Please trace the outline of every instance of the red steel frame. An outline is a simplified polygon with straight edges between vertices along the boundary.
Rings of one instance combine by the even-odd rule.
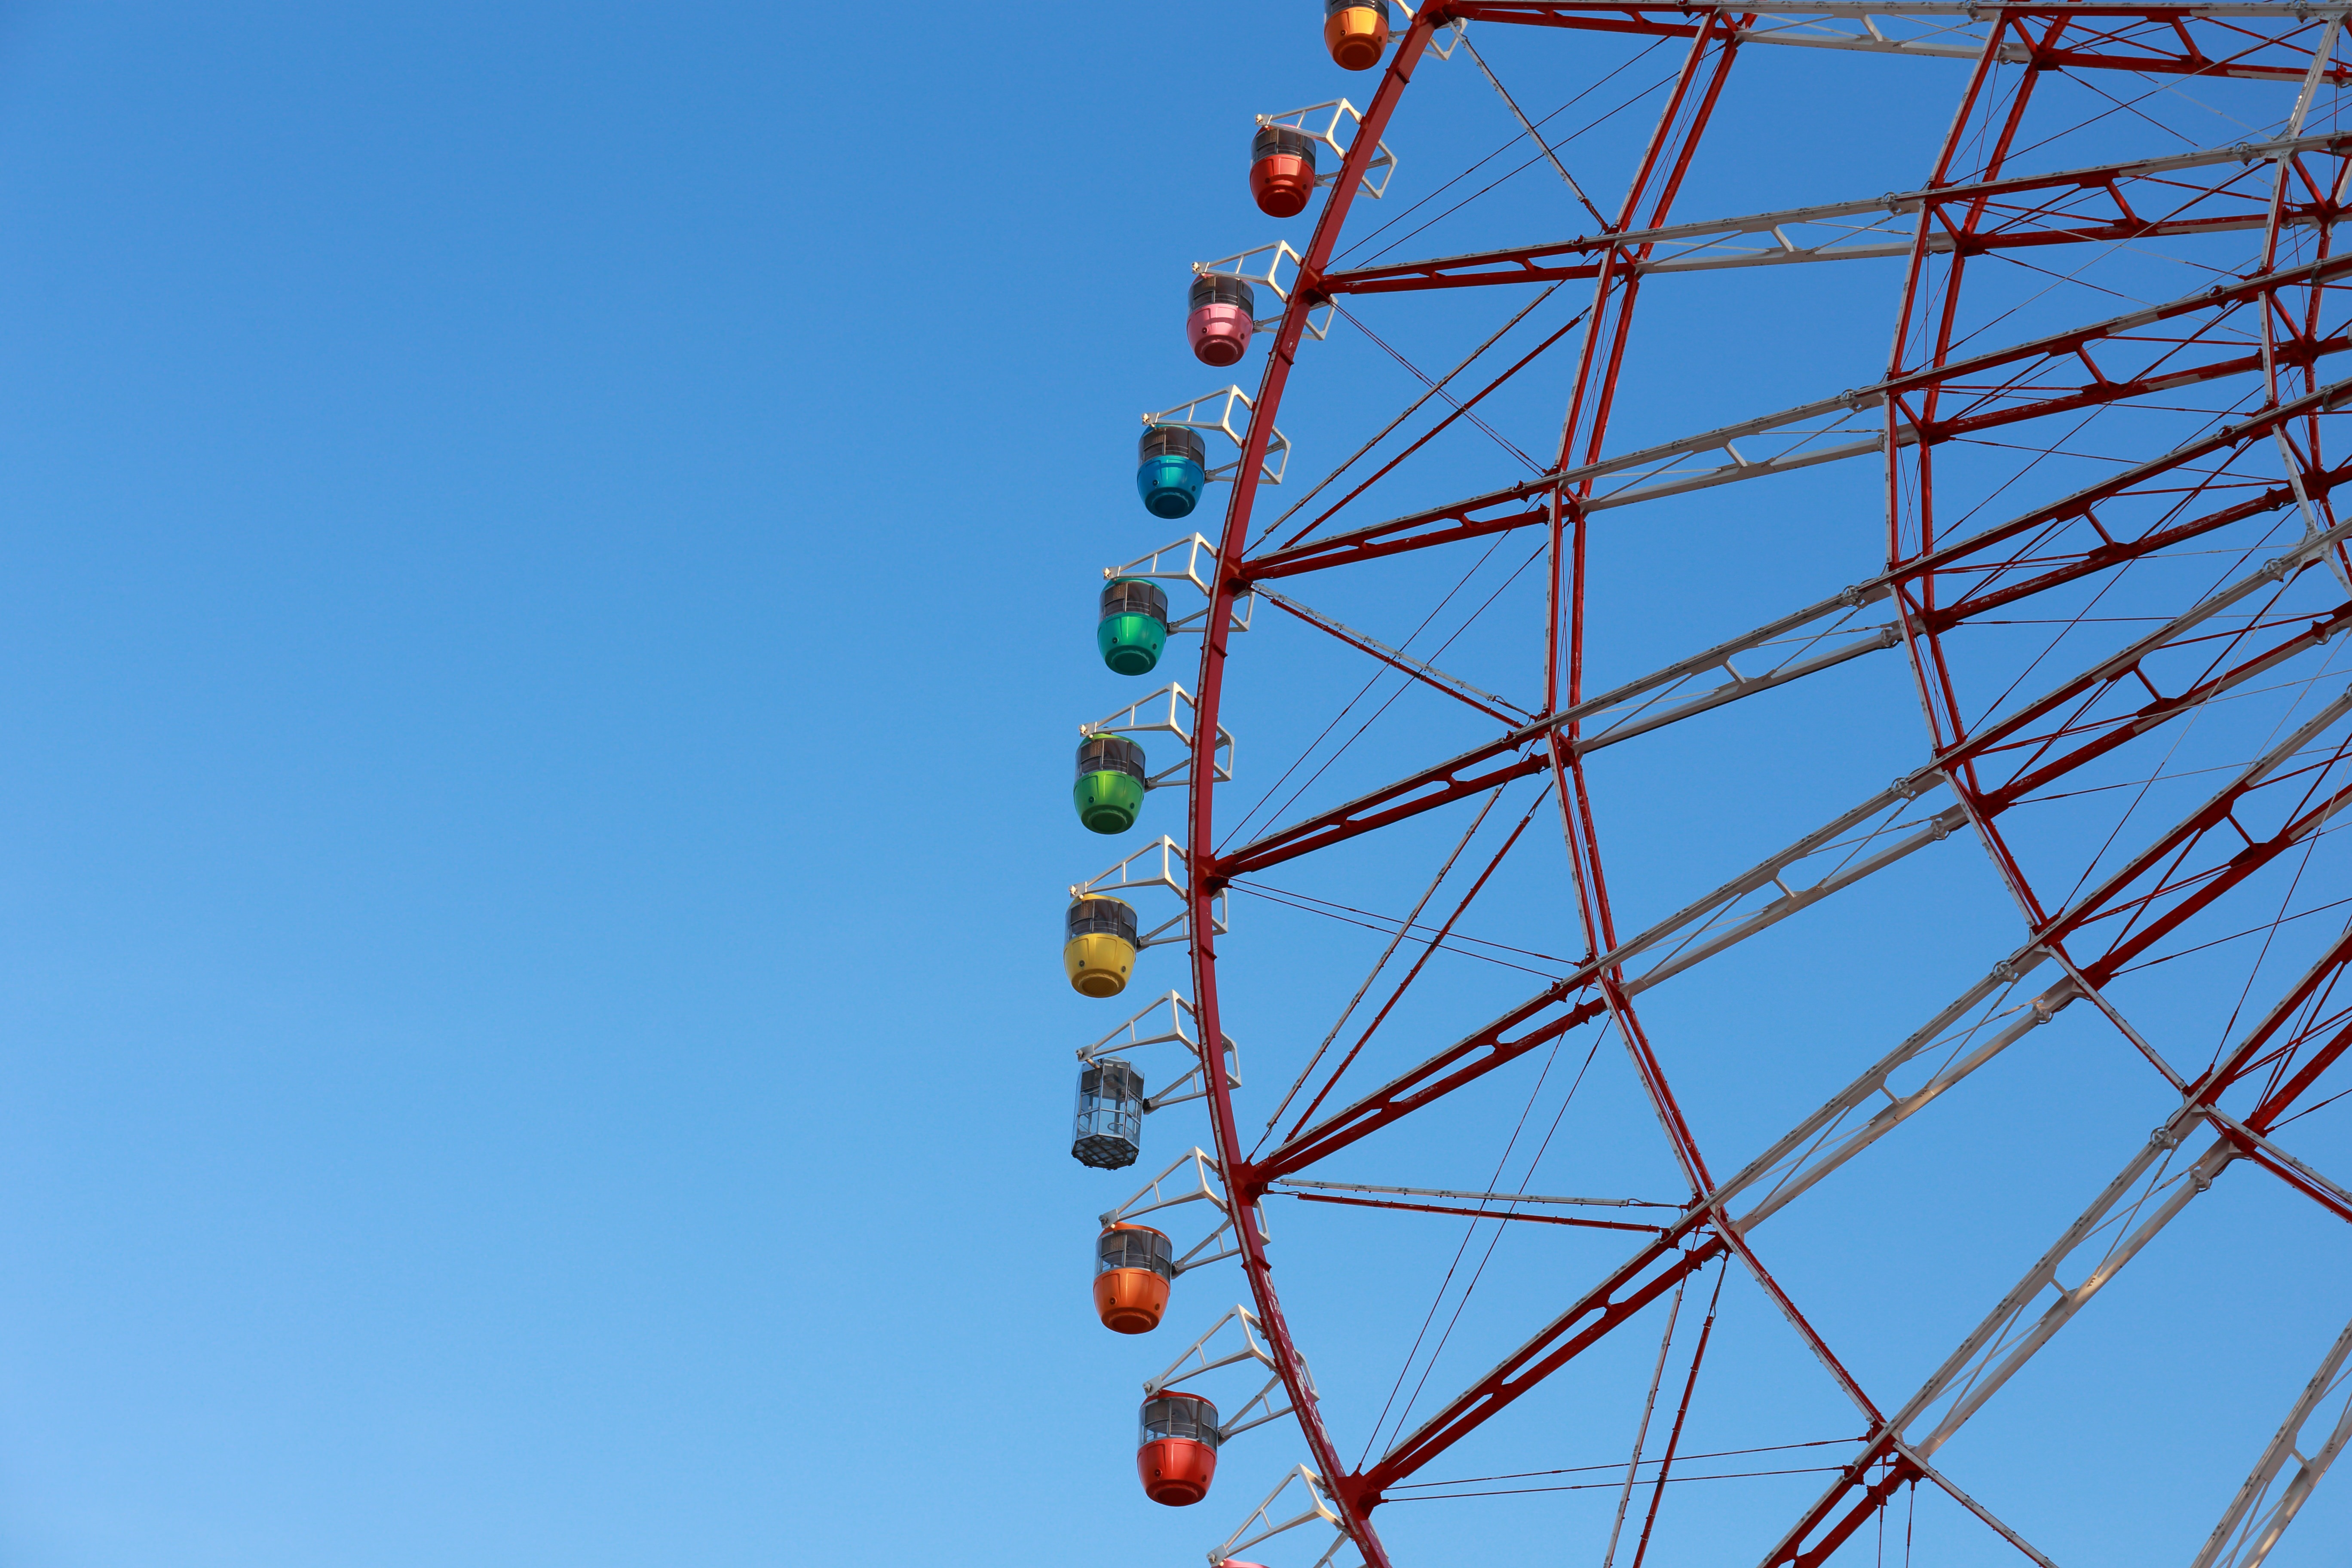
[[[1456,18],[1689,37],[1692,46],[1612,235],[1662,226],[1753,15],[1725,7],[1429,0],[1398,44],[1315,228],[1270,352],[1222,533],[1195,698],[1199,733],[1217,732],[1234,602],[1259,581],[1517,527],[1545,527],[1551,544],[1544,714],[1488,745],[1218,857],[1212,756],[1195,749],[1189,801],[1192,996],[1202,1039],[1221,1037],[1213,900],[1234,878],[1538,772],[1551,774],[1588,937],[1585,967],[1371,1094],[1297,1132],[1255,1163],[1244,1153],[1225,1076],[1208,1074],[1208,1108],[1245,1278],[1317,1469],[1369,1568],[1391,1565],[1370,1516],[1385,1491],[1712,1259],[1738,1256],[1871,1422],[1871,1441],[1768,1562],[1818,1564],[1905,1483],[1943,1479],[1912,1451],[1771,1279],[1726,1208],[1748,1174],[1719,1187],[1683,1119],[1625,991],[1622,968],[1600,962],[1618,947],[1573,715],[1582,685],[1584,501],[1592,485],[1565,476],[1600,458],[1648,245],[1578,241],[1576,266],[1528,271],[1552,247],[1461,259],[1499,268],[1468,278],[1420,263],[1353,275],[1326,271],[1365,169],[1435,30]],[[2121,222],[2085,226],[2063,211],[2000,207],[1996,199],[2040,188],[2000,169],[2035,82],[2049,67],[2294,78],[2294,73],[2204,53],[2183,14],[2171,15],[2169,50],[2150,43],[2151,9],[2105,5],[1990,5],[1993,27],[1929,186],[1967,188],[1923,208],[1885,397],[1890,570],[1874,588],[1893,591],[1936,745],[1932,773],[1948,779],[2028,915],[2033,943],[2067,971],[2055,1006],[2083,995],[2114,1016],[2097,988],[2147,947],[2352,805],[2352,785],[2322,788],[2330,765],[2243,778],[2062,911],[2042,910],[1994,821],[2017,798],[2351,625],[2352,604],[2296,627],[2257,624],[2200,640],[2164,632],[1975,733],[1969,732],[1938,638],[1969,616],[2301,499],[2321,508],[2352,466],[2322,463],[2317,420],[2352,395],[2352,384],[2320,384],[2316,361],[2352,344],[2317,336],[2319,293],[2352,267],[2326,258],[2211,292],[2202,310],[2258,309],[2272,400],[2257,416],[2012,522],[1947,543],[1933,534],[1932,451],[1958,432],[2252,369],[2244,353],[2185,364],[2201,327],[2165,342],[2153,364],[2116,380],[2089,358],[2090,328],[2000,354],[1953,360],[1955,312],[1968,256],[2005,245],[2092,242],[2196,226],[2168,216],[2137,216],[2109,178]],[[1256,1207],[1268,1184],[1582,1024],[1606,1016],[1618,1030],[1694,1194],[1681,1217],[1511,1356],[1360,1472],[1344,1466],[1318,1409],[1276,1290]],[[1338,292],[1525,279],[1590,275],[1597,283],[1555,469],[1543,479],[1433,511],[1244,558],[1264,454],[1311,309]],[[2352,957],[2347,938],[2230,1058],[2189,1082],[2150,1059],[2236,1151],[2349,1220],[2352,1201],[2271,1147],[2263,1135],[2352,1043],[2352,1028],[2281,1030],[2292,1011],[2326,994]],[[1987,565],[1985,552],[2095,511],[2136,486],[2189,490],[2157,526],[2053,563],[2048,552]],[[2219,462],[2185,482],[2183,469],[2293,426],[2304,429],[2297,497],[2278,485],[2182,516],[2221,483]],[[2182,689],[2121,714],[2088,719],[2091,704],[2164,653],[2203,640],[2211,658]],[[2269,268],[2284,222],[2336,222],[2335,185],[2317,181],[2290,200],[2289,161],[2264,217]],[[2029,367],[1990,388],[1971,376],[2073,355],[2094,371],[2090,387],[2036,388]],[[2267,1067],[2268,1091],[2243,1123],[2218,1115],[2224,1089]],[[1956,175],[1964,130],[1980,109],[2000,121],[1978,170]],[[1900,363],[1915,322],[1930,326],[1917,367]],[[2244,826],[2268,808],[2279,825],[2260,841]],[[2298,287],[2310,301],[2298,318],[2277,308]],[[2028,65],[2003,100],[1999,66]],[[2097,956],[2077,961],[2068,940],[2105,942]],[[2012,1542],[2017,1539],[1956,1489],[1953,1494]],[[2133,320],[2135,333],[2190,306]]]

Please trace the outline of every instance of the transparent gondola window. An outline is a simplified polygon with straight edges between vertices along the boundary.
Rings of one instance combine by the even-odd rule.
[[[1140,745],[1121,736],[1100,735],[1087,738],[1078,747],[1076,756],[1076,773],[1081,779],[1093,773],[1114,772],[1128,775],[1139,782],[1147,779],[1145,752]]]
[[[1196,275],[1188,290],[1187,340],[1197,359],[1216,368],[1235,364],[1245,355],[1255,330],[1255,294],[1246,281],[1225,274]]]
[[[1207,476],[1207,447],[1199,433],[1181,425],[1154,425],[1146,428],[1139,441],[1138,490],[1147,510],[1155,516],[1171,519],[1189,515],[1197,504]]]
[[[1199,433],[1186,426],[1172,425],[1155,425],[1146,428],[1139,441],[1139,459],[1144,462],[1165,457],[1182,459],[1206,469],[1207,446]]]
[[[1188,310],[1196,310],[1211,306],[1221,305],[1236,307],[1245,314],[1255,315],[1255,293],[1245,279],[1221,274],[1197,275],[1188,289]]]
[[[1100,595],[1097,646],[1108,668],[1126,677],[1146,674],[1155,668],[1169,637],[1169,610],[1166,594],[1155,584],[1144,579],[1123,578],[1108,583]]]
[[[1072,900],[1066,917],[1066,936],[1072,939],[1089,934],[1107,934],[1116,936],[1132,947],[1138,943],[1138,922],[1135,910],[1121,900],[1105,897],[1086,897]]]
[[[1278,125],[1266,125],[1258,129],[1252,140],[1251,157],[1253,163],[1273,157],[1297,158],[1302,161],[1310,175],[1315,170],[1318,141],[1305,131],[1293,127]]]
[[[1209,1400],[1197,1395],[1171,1392],[1145,1400],[1140,1410],[1139,1445],[1168,1439],[1191,1440],[1214,1449],[1221,1443],[1216,1408]]]
[[[1105,1230],[1097,1239],[1097,1273],[1107,1273],[1120,1269],[1147,1269],[1168,1280],[1174,1277],[1172,1245],[1164,1234],[1147,1226],[1119,1225]]]
[[[1139,615],[1159,622],[1164,630],[1170,619],[1167,595],[1156,583],[1138,578],[1120,578],[1107,584],[1099,597],[1099,617],[1105,619],[1119,616]]]
[[[1124,1060],[1106,1058],[1086,1064],[1080,1070],[1074,1122],[1073,1156],[1090,1167],[1117,1169],[1133,1163],[1139,1152],[1144,1110],[1144,1079],[1140,1072]]]

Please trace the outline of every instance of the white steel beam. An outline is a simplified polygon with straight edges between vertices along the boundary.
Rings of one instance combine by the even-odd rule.
[[[2352,142],[2343,132],[2295,136],[2050,173],[1895,193],[1708,220],[1696,220],[1615,234],[1585,235],[1541,248],[1544,255],[1628,253],[1624,266],[1643,275],[1807,262],[1908,257],[1914,248],[1916,224],[1896,222],[1921,213],[1931,201],[1938,205],[2036,192],[2095,191],[2115,183],[2169,174],[2202,167],[2288,160],[2306,152],[2340,151]],[[1380,277],[1505,263],[1526,253],[1524,247],[1507,251],[1474,252],[1381,266],[1372,272]],[[2199,232],[2262,227],[2268,220],[2269,192],[2248,192],[2249,211]],[[1838,232],[1811,244],[1792,244],[1787,231],[1827,225]],[[1948,253],[1957,242],[1950,234],[1930,234],[1926,247],[1932,253]],[[1635,261],[1629,254],[1643,247],[1661,247],[1667,253]],[[1344,271],[1331,285],[1339,291],[1348,289]],[[1867,217],[1859,225],[1839,221]]]
[[[1924,1456],[1932,1456],[2033,1355],[2237,1157],[2234,1146],[2219,1138],[2172,1184],[2170,1194],[2118,1241],[2072,1287],[2060,1286],[2056,1275],[2067,1258],[2108,1222],[2132,1189],[2171,1154],[2182,1137],[2204,1117],[2202,1108],[2184,1107],[2159,1131],[1996,1307],[1889,1426],[1899,1434],[1948,1392],[1954,1397],[1927,1436],[1908,1445]],[[2012,1343],[2005,1334],[2035,1296],[2047,1288],[2057,1295],[2030,1328]]]
[[[2323,1403],[2352,1387],[2344,1366],[2352,1352],[2352,1323],[2348,1323],[2325,1356],[2189,1568],[2259,1568],[2319,1480],[2352,1436],[2352,1397],[2346,1398],[2331,1430],[2307,1458],[2300,1450],[2302,1430]],[[2265,1508],[2261,1506],[2291,1459],[2297,1463],[2283,1491]]]

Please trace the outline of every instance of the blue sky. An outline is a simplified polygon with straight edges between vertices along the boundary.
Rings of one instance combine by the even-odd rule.
[[[1214,384],[1177,336],[1186,263],[1272,237],[1241,185],[1251,112],[1349,90],[1301,20],[1239,2],[1187,6],[903,7],[12,6],[0,21],[0,1561],[32,1568],[1193,1562],[1296,1455],[1286,1431],[1237,1441],[1217,1499],[1179,1514],[1140,1501],[1129,1462],[1135,1384],[1181,1344],[1113,1342],[1084,1299],[1092,1216],[1127,1189],[1065,1155],[1072,1048],[1111,1021],[1055,976],[1061,889],[1113,857],[1066,805],[1073,729],[1137,694],[1092,661],[1097,574],[1178,531],[1141,517],[1129,481],[1135,416]],[[2164,1288],[2116,1310],[2099,1354],[2063,1363],[1979,1462],[2067,1562],[2186,1551],[2341,1319],[2344,1239],[2265,1189],[2209,1215]],[[2079,1050],[2025,1069],[1790,1237],[1789,1264],[1876,1388],[1905,1390],[2162,1116],[2109,1037],[2078,1027]],[[1762,1124],[1816,1101],[1851,1058],[2014,942],[2014,920],[1976,852],[1658,1010],[1695,1109],[1742,1155]],[[1918,764],[1916,709],[1891,663],[1658,752],[1614,790],[1639,907]],[[1887,278],[1798,279],[1773,296],[1708,279],[1657,329],[1620,422],[1646,439],[1870,381],[1885,364]],[[1676,574],[1652,533],[1596,546],[1625,587],[1594,614],[1626,671],[1875,570],[1872,476],[1852,475],[1755,510],[1676,512],[1722,570]],[[1916,184],[1958,81],[1811,58],[1765,62],[1685,205],[1732,212]],[[1365,937],[1235,902],[1274,963],[1237,973],[1235,1032],[1281,1077],[1360,973]],[[1334,1403],[1382,1346],[1341,1319],[1351,1297],[1452,1246],[1337,1226],[1318,1240],[1298,1309]],[[2178,1519],[2008,1444],[2054,1405],[2129,1476],[2138,1436],[2218,1432]],[[1738,1397],[1844,1436],[1849,1415],[1763,1308],[1728,1291]],[[1297,672],[1236,699],[1244,758],[1276,760],[1353,674],[1267,627]],[[1508,138],[1492,96],[1455,61],[1439,119],[1399,125],[1399,194]],[[1528,1469],[1622,1454],[1622,1388],[1521,1433]],[[1310,470],[1352,439],[1338,342],[1283,420]],[[1571,1140],[1596,1182],[1671,1173],[1625,1100]],[[1561,887],[1538,867],[1508,890],[1526,946],[1567,952]],[[1501,232],[1575,232],[1577,213],[1549,184],[1470,215]],[[1590,1561],[1582,1515],[1501,1518],[1527,1561]],[[1747,771],[1731,800],[1690,795],[1729,758],[1801,730],[1800,761]],[[1446,302],[1411,352],[1458,355],[1493,317]],[[1558,379],[1498,402],[1530,442],[1558,420]],[[2277,1563],[2318,1563],[2345,1510],[2316,1504]],[[1557,1299],[1549,1263],[1497,1281],[1517,1303]],[[1835,984],[1793,988],[1790,952],[1832,955]],[[1996,1561],[1955,1522],[1935,1563]],[[1446,1526],[1398,1523],[1403,1539],[1444,1561]],[[1596,132],[1600,186],[1636,135]],[[2152,1393],[2205,1379],[2193,1414]],[[1702,1532],[1673,1562],[1730,1560]],[[1869,1291],[1911,1278],[1903,1315]],[[1895,956],[1837,963],[1867,935]]]

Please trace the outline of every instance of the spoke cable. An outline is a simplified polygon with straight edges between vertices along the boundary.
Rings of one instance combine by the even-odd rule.
[[[1497,158],[1502,156],[1525,139],[1524,134],[1515,134],[1486,155],[1441,184],[1411,205],[1402,209],[1385,222],[1357,237],[1341,255],[1341,258],[1357,251],[1392,227],[1411,217],[1423,207]],[[1664,46],[1668,39],[1661,37],[1646,47],[1576,94],[1536,122],[1537,127],[1540,128],[1601,88]],[[1555,145],[1564,146],[1570,140],[1594,128],[1617,111],[1612,110],[1600,121],[1593,121]],[[1387,249],[1427,227],[1429,224],[1423,224],[1391,244]],[[1648,92],[1672,79],[1672,75],[1663,79],[1643,92]],[[1483,190],[1465,200],[1475,200],[1475,195],[1485,194]],[[1532,166],[1533,160],[1522,166]],[[1494,188],[1491,184],[1484,189],[1490,190]],[[1441,218],[1448,214],[1439,214]],[[1458,206],[1448,211],[1458,210]],[[1494,184],[1503,183],[1500,179]],[[1381,254],[1386,254],[1386,248]],[[1511,177],[1507,174],[1504,179]]]
[[[1455,420],[1467,415],[1468,409],[1524,369],[1586,320],[1590,313],[1589,310],[1580,311],[1526,354],[1498,374],[1465,404],[1454,403],[1454,410],[1420,436],[1349,492],[1285,540],[1279,548],[1286,550],[1295,546],[1433,440]],[[1533,466],[1532,461],[1522,452],[1504,442],[1507,448]],[[1423,380],[1428,379],[1408,363],[1406,368]],[[1416,409],[1426,400],[1426,396],[1412,405]],[[1348,316],[1351,323],[1361,326],[1353,316]],[[1535,470],[1539,476],[1546,471],[1538,467]],[[1432,385],[1431,394],[1434,395],[1438,387]],[[1491,437],[1495,434],[1490,428],[1486,430]],[[1401,416],[1397,423],[1401,424],[1404,416]],[[1292,514],[1286,512],[1284,520]],[[1454,403],[1449,394],[1448,402]]]
[[[1336,1087],[1420,973],[1460,917],[1464,914],[1550,795],[1549,781],[1450,914],[1444,925],[1434,933],[1420,954],[1292,1127],[1288,1137],[1296,1138]]]
[[[1374,1422],[1357,1466],[1360,1469],[1376,1442],[1432,1324],[1471,1242],[1475,1239],[1481,1221],[1473,1219],[1465,1226],[1464,1235],[1452,1261],[1387,1398]],[[1502,1234],[1509,1227],[1500,1223],[1470,1281],[1466,1284],[1445,1331],[1430,1357],[1430,1361],[1405,1407],[1398,1415],[1396,1426],[1401,1433],[1403,1423],[1460,1316]],[[1562,1039],[1556,1037],[1513,1132],[1486,1185],[1491,1190],[1496,1188],[1522,1129],[1557,1059]],[[1584,1061],[1572,1082],[1542,1146],[1538,1152],[1519,1184],[1522,1194],[1532,1181],[1547,1147],[1597,1054],[1601,1036],[1597,1031]]]
[[[1688,1369],[1665,1449],[1658,1462],[1658,1471],[1631,1568],[1642,1568],[1685,1422],[1698,1375],[1716,1321],[1729,1259],[1728,1251],[1718,1263],[1717,1277]]]
[[[1676,1283],[1675,1294],[1662,1335],[1659,1352],[1620,1494],[1601,1568],[1612,1568],[1626,1512],[1642,1462],[1642,1455],[1664,1372],[1689,1278],[1686,1272]],[[1658,1483],[1663,1486],[1666,1479],[1662,1469]]]
[[[1267,788],[1227,832],[1218,847],[1220,852],[1232,844],[1274,797],[1275,793],[1307,761],[1361,700],[1374,690],[1384,674],[1391,673],[1385,667],[1371,673],[1365,682],[1316,737]],[[1477,574],[1500,547],[1504,540],[1499,536],[1398,647],[1398,651],[1405,652]],[[1288,799],[1276,810],[1287,809]],[[1297,798],[1295,792],[1289,800]]]
[[[1603,232],[1610,227],[1608,221],[1560,161],[1543,142],[1535,125],[1531,122],[1468,37],[1465,30],[1457,35],[1461,43],[1524,129],[1528,138],[1543,148],[1559,174]]]
[[[1445,1329],[1423,1366],[1421,1376],[1396,1418],[1394,1436],[1402,1436],[1404,1426],[1460,1321],[1503,1237],[1510,1229],[1507,1225],[1498,1223],[1478,1264],[1456,1301]],[[1536,1152],[1523,1173],[1520,1184],[1521,1193],[1530,1184],[1597,1054],[1604,1032],[1596,1031],[1587,1056]],[[1503,1160],[1507,1163],[1520,1135],[1520,1131],[1555,1063],[1564,1037],[1556,1037],[1525,1108],[1504,1152]],[[1465,1247],[1481,1221],[1472,1220],[1465,1238]]]
[[[1408,419],[1444,385],[1462,373],[1563,285],[1556,282],[1515,314],[1469,354],[1381,430],[1328,474],[1321,481],[1261,530],[1252,547],[1263,542],[1278,527],[1302,509]]]
[[[1480,1485],[1494,1481],[1536,1479],[1615,1470],[1617,1464],[1613,1462],[1524,1472],[1513,1472],[1429,1481],[1400,1481],[1387,1489],[1391,1492],[1420,1489]],[[1868,1441],[1869,1433],[1857,1436],[1684,1455],[1683,1459],[1693,1461],[1792,1451],[1818,1447],[1851,1445]],[[1644,1460],[1645,1465],[1662,1463],[1657,1460]]]
[[[1277,820],[1327,772],[1368,731],[1370,728],[1412,689],[1414,683],[1408,678],[1401,677],[1396,689],[1349,737],[1304,780],[1293,791],[1271,815],[1271,819]],[[1463,622],[1429,657],[1432,663],[1465,633],[1504,592],[1507,591],[1530,566],[1549,550],[1549,542],[1539,542],[1533,552]],[[1368,693],[1382,676],[1392,672],[1384,668],[1377,672],[1358,695],[1322,733],[1327,736],[1332,728]],[[1253,807],[1250,816],[1255,816],[1259,809],[1263,809],[1265,799],[1271,796],[1272,791],[1306,762],[1306,756],[1302,755],[1274,786],[1269,787],[1267,797],[1262,797],[1258,806]],[[1416,638],[1421,632],[1453,596],[1460,592],[1462,586],[1466,586],[1469,577],[1465,576],[1463,583],[1427,616],[1412,636]],[[1496,543],[1482,555],[1478,563],[1472,568],[1471,576],[1480,570],[1507,535],[1497,536]],[[1238,825],[1234,832],[1229,834],[1220,846],[1220,852],[1238,836],[1239,828]],[[1408,637],[1402,647],[1410,647],[1412,637]]]
[[[1399,924],[1391,939],[1265,1123],[1265,1131],[1269,1132],[1288,1106],[1403,940],[1471,841],[1503,793],[1499,787],[1490,793],[1478,813],[1423,893],[1407,920]],[[1263,1132],[1250,1157],[1254,1159],[1265,1142]]]
[[[1434,392],[1438,384],[1403,354],[1353,314],[1334,300],[1331,305],[1334,312],[1355,327],[1368,339],[1416,379]],[[1517,458],[1531,473],[1540,476],[1546,471],[1541,464],[1521,448],[1496,431],[1484,420],[1469,412],[1471,405],[1460,403],[1449,395],[1441,395],[1454,406],[1455,416],[1465,417],[1477,428],[1486,435],[1507,452]],[[1580,316],[1569,322],[1529,356],[1541,352],[1575,325]],[[1473,404],[1501,383],[1499,379],[1471,400]]]

